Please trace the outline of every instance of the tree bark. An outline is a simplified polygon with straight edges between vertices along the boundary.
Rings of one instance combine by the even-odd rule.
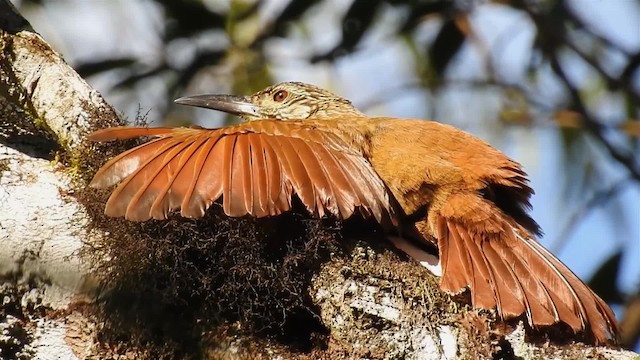
[[[144,358],[163,351],[135,346],[124,340],[103,339],[100,335],[103,324],[97,310],[105,282],[83,250],[108,234],[95,230],[85,205],[75,194],[87,184],[76,173],[73,164],[81,154],[84,136],[95,127],[122,124],[116,113],[29,25],[6,0],[0,0],[0,245],[0,313],[0,358],[74,359],[93,358]],[[635,359],[637,353],[576,343],[556,345],[543,341],[536,344],[525,341],[525,331],[521,323],[503,327],[498,325],[492,313],[474,311],[439,291],[436,277],[381,242],[356,234],[343,238],[349,245],[344,255],[332,255],[320,265],[306,289],[321,323],[329,331],[322,343],[304,351],[290,347],[273,337],[242,331],[239,323],[220,325],[202,336],[197,347],[184,352],[185,356],[213,358],[394,358],[429,359],[486,358],[497,356],[529,359],[550,357],[571,359],[595,356],[606,359]]]

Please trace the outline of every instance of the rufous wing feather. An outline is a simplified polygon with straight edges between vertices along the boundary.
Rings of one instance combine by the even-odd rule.
[[[152,218],[157,219],[161,219],[166,218],[170,208],[178,208],[182,200],[186,197],[189,192],[189,187],[193,182],[195,174],[194,164],[198,158],[197,153],[208,151],[206,147],[206,139],[199,139],[191,144],[177,159],[177,162],[171,170],[171,174],[179,174],[182,176],[169,176],[162,186],[161,190],[157,194],[155,199],[148,210]]]
[[[92,187],[103,188],[119,183],[107,202],[105,213],[111,216],[122,216],[135,221],[166,218],[172,210],[180,209],[183,216],[200,217],[213,202],[221,198],[224,211],[229,216],[265,216],[276,215],[290,209],[294,193],[311,213],[317,216],[331,214],[340,218],[347,218],[357,210],[375,216],[378,221],[394,217],[385,185],[362,155],[331,134],[294,122],[258,121],[219,129],[121,127],[101,130],[89,136],[90,140],[105,141],[133,138],[139,136],[153,136],[157,138],[121,154],[109,161],[96,174],[91,183]]]
[[[188,184],[187,191],[180,203],[181,214],[186,217],[195,218],[202,217],[209,206],[223,194],[223,184],[222,167],[225,162],[224,153],[226,147],[223,142],[231,140],[230,138],[213,137],[205,142],[205,146],[189,160],[190,166],[194,169],[189,172],[182,171],[178,173],[176,182],[184,182]],[[170,207],[169,210],[174,210],[179,207]]]
[[[163,127],[157,128],[137,127],[121,126],[117,127],[107,128],[98,130],[90,134],[86,139],[96,142],[101,142],[131,139],[146,136],[160,136],[170,134],[174,131],[174,128]]]
[[[443,273],[440,287],[449,292],[460,292],[466,287],[470,288],[473,307],[488,309],[496,308],[501,317],[510,318],[525,315],[530,326],[551,325],[558,322],[566,323],[574,332],[586,332],[598,344],[606,344],[617,332],[615,318],[609,307],[574,274],[553,255],[536,242],[530,234],[493,204],[482,197],[470,193],[449,195],[446,202],[434,215],[431,222],[437,236]]]

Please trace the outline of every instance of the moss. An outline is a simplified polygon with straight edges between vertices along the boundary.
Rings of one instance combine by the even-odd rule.
[[[3,172],[8,171],[10,168],[10,161],[7,159],[0,159],[0,179],[1,177]]]
[[[80,186],[75,193],[92,218],[92,231],[109,233],[84,246],[83,255],[91,261],[105,291],[100,299],[101,317],[105,324],[101,334],[103,341],[114,342],[130,339],[130,346],[152,349],[151,358],[170,353],[172,357],[182,357],[203,346],[201,333],[237,322],[245,334],[256,334],[266,339],[274,339],[295,349],[307,351],[312,347],[312,340],[325,333],[307,289],[315,270],[334,252],[340,229],[332,220],[315,220],[295,212],[268,219],[230,219],[224,216],[216,204],[203,219],[191,220],[175,216],[167,220],[136,223],[105,217],[102,212],[108,193]],[[110,146],[92,145],[92,149],[82,160],[78,178],[86,180],[113,150]]]
[[[96,143],[85,139],[71,151],[58,151],[56,160],[66,166],[67,172],[75,181],[78,188],[84,188],[89,182],[100,167],[109,159],[118,154],[143,142],[145,139],[135,139],[124,141],[119,141],[104,143]],[[125,125],[126,121],[122,120],[114,114],[113,109],[109,108],[105,109],[100,109],[90,104],[83,104],[83,111],[88,117],[92,119],[93,130]],[[141,115],[139,112],[132,123],[136,126],[147,126],[147,122],[146,115]]]

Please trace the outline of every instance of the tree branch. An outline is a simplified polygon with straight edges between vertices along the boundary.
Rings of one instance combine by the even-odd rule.
[[[88,216],[90,207],[73,195],[85,188],[77,163],[88,163],[83,137],[90,129],[122,123],[110,106],[92,89],[36,34],[24,28],[26,23],[6,0],[0,0],[0,56],[2,90],[0,107],[3,117],[12,126],[0,129],[0,241],[0,290],[5,300],[0,307],[0,356],[73,359],[124,356],[132,358],[150,358],[165,351],[166,344],[148,343],[144,349],[124,338],[104,338],[103,333],[105,320],[97,315],[101,299],[124,286],[96,271],[82,254],[108,237],[95,222],[102,218]],[[276,336],[265,336],[243,330],[242,326],[227,323],[203,330],[200,324],[210,319],[195,319],[184,332],[199,337],[182,350],[181,357],[209,355],[230,358],[328,358],[360,356],[371,358],[401,357],[430,359],[504,356],[578,358],[594,355],[612,359],[633,359],[634,353],[578,344],[556,345],[552,344],[534,345],[524,340],[544,341],[544,337],[526,336],[522,324],[508,325],[496,322],[494,313],[471,311],[463,305],[463,299],[453,299],[439,291],[436,277],[414,263],[402,258],[385,242],[344,234],[343,254],[334,254],[320,264],[303,293],[282,295],[308,297],[313,301],[313,311],[326,330],[323,340],[303,352],[276,340]],[[42,152],[40,142],[23,143],[20,136],[47,137],[56,144],[62,158],[77,160],[63,164],[31,156]],[[198,221],[183,220],[172,228],[162,224],[155,229],[183,234],[201,246],[213,245],[208,238],[195,238]],[[133,303],[126,298],[121,299],[131,316],[144,311],[162,300],[160,296],[145,303]],[[171,318],[180,306],[156,316],[161,327],[141,330],[157,334],[171,328]],[[127,254],[138,263],[155,255],[142,247],[140,252]],[[189,249],[179,248],[169,262],[173,266],[194,266],[178,262]],[[129,240],[142,242],[141,233],[124,226],[117,230],[122,234],[131,232]],[[160,246],[170,238],[160,231],[148,244]],[[101,265],[108,267],[117,266],[119,258],[100,258]],[[154,224],[142,224],[137,229],[152,228]],[[236,279],[224,279],[224,285],[232,284]],[[260,284],[239,284],[246,289]],[[167,297],[174,289],[164,288]],[[23,28],[16,30],[13,24],[21,24]]]
[[[584,104],[578,91],[571,82],[564,71],[558,59],[556,54],[551,54],[550,59],[552,68],[563,82],[569,93],[576,110],[583,115],[584,124],[586,129],[605,147],[611,156],[626,168],[634,179],[640,181],[640,168],[636,162],[632,153],[624,152],[616,147],[607,140],[603,133],[603,126],[592,117]]]

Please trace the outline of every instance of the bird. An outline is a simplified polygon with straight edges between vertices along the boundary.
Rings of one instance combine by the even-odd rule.
[[[599,345],[614,344],[619,333],[615,317],[609,306],[556,257],[535,239],[541,234],[539,225],[528,215],[532,190],[522,166],[479,138],[452,126],[433,121],[366,116],[348,100],[320,87],[300,82],[283,82],[268,87],[250,96],[220,95],[195,95],[174,100],[179,104],[218,110],[241,117],[244,123],[213,129],[195,127],[153,128],[127,126],[101,129],[89,135],[89,140],[101,142],[146,137],[151,140],[114,157],[99,169],[89,185],[95,188],[107,188],[117,185],[105,205],[105,215],[137,221],[164,219],[177,209],[183,217],[198,218],[217,200],[228,217],[269,217],[291,210],[297,200],[315,217],[333,216],[338,219],[347,219],[355,215],[376,220],[387,230],[437,249],[441,269],[440,286],[446,293],[457,294],[468,290],[473,308],[495,310],[501,319],[523,318],[534,329],[562,324],[576,334],[582,334],[585,341]]]

